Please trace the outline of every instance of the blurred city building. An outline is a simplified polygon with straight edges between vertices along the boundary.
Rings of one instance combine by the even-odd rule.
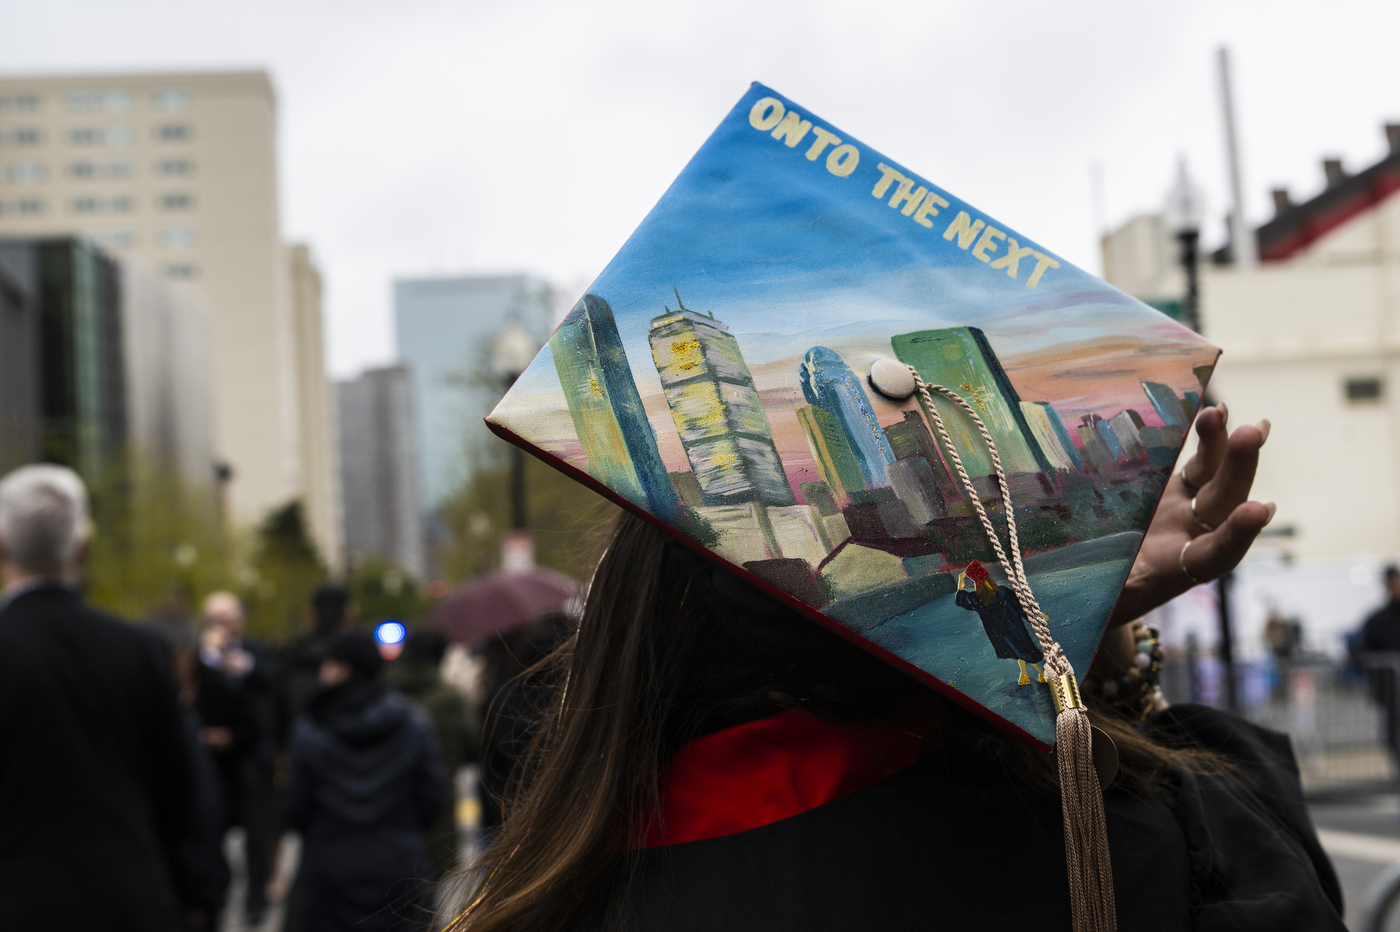
[[[1275,217],[1255,230],[1260,264],[1249,269],[1235,263],[1228,243],[1201,267],[1201,317],[1203,333],[1224,350],[1210,395],[1228,402],[1234,424],[1272,418],[1268,455],[1262,458],[1255,496],[1280,505],[1266,538],[1293,558],[1327,560],[1359,554],[1400,555],[1400,324],[1400,196],[1400,125],[1387,125],[1388,156],[1366,170],[1351,176],[1333,159],[1324,160],[1325,189],[1313,197],[1295,204],[1284,190],[1274,190]],[[1176,244],[1158,216],[1137,216],[1103,238],[1105,279],[1171,313],[1179,311],[1184,282]]]
[[[1204,335],[1225,350],[1209,387],[1211,399],[1228,402],[1232,426],[1270,417],[1273,425],[1252,496],[1278,504],[1278,513],[1234,578],[1230,598],[1239,651],[1246,657],[1265,654],[1263,630],[1269,617],[1281,611],[1302,621],[1305,649],[1340,656],[1345,637],[1383,597],[1380,570],[1400,552],[1400,258],[1400,125],[1385,126],[1389,154],[1363,171],[1350,175],[1336,158],[1322,161],[1322,191],[1297,202],[1282,188],[1272,191],[1274,217],[1254,230],[1260,263],[1250,268],[1236,262],[1230,243],[1203,258],[1200,274],[1200,314]],[[1185,284],[1178,244],[1158,215],[1134,217],[1102,239],[1105,279],[1182,320]],[[1193,634],[1204,649],[1214,643],[1218,591],[1201,586],[1156,614],[1179,644]]]
[[[123,258],[136,259],[166,279],[195,285],[209,302],[213,352],[215,449],[231,471],[228,499],[234,520],[250,524],[291,499],[302,499],[318,546],[333,567],[340,559],[338,474],[327,379],[321,366],[319,283],[307,249],[282,243],[276,165],[276,103],[271,81],[265,72],[0,77],[0,235],[15,237],[89,236]]]
[[[351,566],[369,556],[392,563],[422,580],[426,575],[423,528],[419,495],[412,380],[407,367],[396,366],[363,372],[358,378],[337,382],[341,481],[344,503],[345,548]]]
[[[208,309],[198,292],[113,259],[89,239],[0,240],[0,306],[4,306],[0,337],[0,404],[4,425],[0,435],[0,469],[41,459],[72,466],[91,484],[100,485],[127,452],[139,449],[144,466],[193,480],[212,490],[212,387]]]
[[[404,278],[393,283],[398,360],[411,372],[422,507],[433,511],[465,481],[473,470],[491,462],[489,450],[505,447],[490,435],[482,421],[504,392],[490,365],[491,346],[505,322],[516,321],[539,346],[549,338],[553,323],[553,289],[546,281],[527,275]]]

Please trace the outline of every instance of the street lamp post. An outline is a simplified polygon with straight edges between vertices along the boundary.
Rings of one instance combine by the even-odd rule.
[[[1199,234],[1204,215],[1204,197],[1202,191],[1190,178],[1184,158],[1179,161],[1177,178],[1168,194],[1164,212],[1164,224],[1176,236],[1180,249],[1179,257],[1185,274],[1184,311],[1187,325],[1197,333],[1201,332],[1199,308]],[[1237,698],[1230,603],[1231,573],[1227,573],[1216,581],[1219,647],[1226,708],[1237,709]]]
[[[494,374],[500,379],[505,391],[509,391],[514,383],[529,365],[538,349],[534,342],[517,321],[510,321],[502,328],[492,347],[491,366]],[[511,445],[511,489],[512,529],[522,532],[527,526],[524,472],[524,452],[517,446]]]

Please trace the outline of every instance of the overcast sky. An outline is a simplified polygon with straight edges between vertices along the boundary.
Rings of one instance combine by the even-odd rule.
[[[1107,224],[1159,206],[1182,154],[1209,198],[1208,242],[1221,239],[1227,196],[1214,52],[1223,43],[1232,47],[1249,220],[1270,217],[1269,187],[1286,184],[1299,199],[1322,188],[1321,157],[1338,154],[1355,171],[1384,155],[1383,121],[1400,121],[1400,2],[1319,2],[993,2],[777,3],[766,0],[469,2],[332,0],[12,0],[4,5],[0,73],[266,67],[279,93],[283,223],[287,238],[310,243],[326,276],[329,364],[338,377],[393,358],[390,282],[401,276],[515,270],[544,274],[574,297],[601,269],[752,80],[759,80],[1093,273],[1100,272],[1090,166],[1101,165]]]

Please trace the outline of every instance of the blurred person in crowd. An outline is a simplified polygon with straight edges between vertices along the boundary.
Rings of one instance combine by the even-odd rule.
[[[1383,577],[1387,603],[1369,616],[1362,626],[1359,647],[1362,653],[1389,653],[1400,652],[1400,567],[1392,565],[1385,567]],[[1387,722],[1387,740],[1392,753],[1400,757],[1400,684],[1396,684],[1400,671],[1393,666],[1372,665],[1370,679],[1373,698],[1383,707]]]
[[[245,835],[244,851],[248,880],[244,905],[245,925],[259,926],[267,906],[267,886],[271,876],[277,818],[273,778],[276,750],[273,678],[269,657],[259,644],[244,639],[245,613],[241,600],[231,592],[217,591],[207,595],[201,608],[205,626],[200,639],[200,657],[205,665],[220,672],[240,696],[257,729],[253,744],[240,756],[236,784],[230,783],[230,792],[237,795],[230,812],[230,825],[242,825]]]
[[[542,615],[529,624],[506,633],[493,636],[480,650],[483,667],[484,718],[481,735],[479,799],[481,807],[481,829],[488,841],[497,832],[503,820],[502,801],[505,797],[512,777],[529,746],[545,703],[549,701],[548,691],[538,678],[521,675],[546,657],[572,630],[571,620],[564,612],[553,611]]]
[[[1276,605],[1269,604],[1263,634],[1265,643],[1274,659],[1277,672],[1277,681],[1271,691],[1273,699],[1282,700],[1287,698],[1290,672],[1303,647],[1303,631],[1301,623],[1297,618],[1286,617]]]
[[[407,635],[401,656],[387,666],[386,679],[390,687],[415,701],[428,715],[434,729],[442,756],[443,769],[449,785],[449,803],[455,803],[452,780],[459,767],[477,760],[480,739],[478,713],[461,691],[446,682],[441,673],[441,666],[448,647],[448,640],[444,632],[429,628],[415,628]],[[429,852],[436,880],[457,869],[459,851],[455,805],[445,805],[429,831]]]
[[[429,916],[431,886],[425,834],[445,802],[446,790],[439,750],[426,714],[406,698],[385,688],[382,673],[383,662],[374,638],[360,631],[346,631],[328,644],[320,668],[318,689],[295,724],[290,744],[290,780],[286,802],[287,824],[302,833],[302,861],[292,906],[306,932],[375,932],[424,928]]]
[[[158,638],[85,605],[77,590],[78,566],[90,535],[86,491],[78,475],[63,467],[43,465],[18,468],[0,481],[0,572],[4,585],[0,624],[0,889],[0,924],[13,929],[156,932],[181,929],[182,919],[172,875],[173,853],[189,828],[193,806],[193,775],[168,652]]]
[[[329,646],[339,635],[353,624],[354,616],[352,601],[348,588],[328,583],[317,588],[312,596],[313,630],[295,641],[285,652],[280,667],[277,688],[277,743],[279,750],[285,749],[291,728],[319,687],[320,668]]]
[[[230,870],[224,854],[223,841],[227,823],[224,786],[210,745],[206,740],[208,733],[197,707],[200,684],[199,638],[190,620],[173,613],[160,613],[150,621],[152,629],[167,640],[180,704],[185,724],[194,782],[194,801],[190,829],[174,852],[174,876],[187,932],[211,932],[218,928],[230,881]]]

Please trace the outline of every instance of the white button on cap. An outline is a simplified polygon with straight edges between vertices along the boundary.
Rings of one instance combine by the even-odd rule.
[[[908,398],[915,392],[916,386],[913,374],[905,364],[888,357],[882,357],[874,362],[870,371],[870,383],[880,394],[895,400],[903,400]]]

